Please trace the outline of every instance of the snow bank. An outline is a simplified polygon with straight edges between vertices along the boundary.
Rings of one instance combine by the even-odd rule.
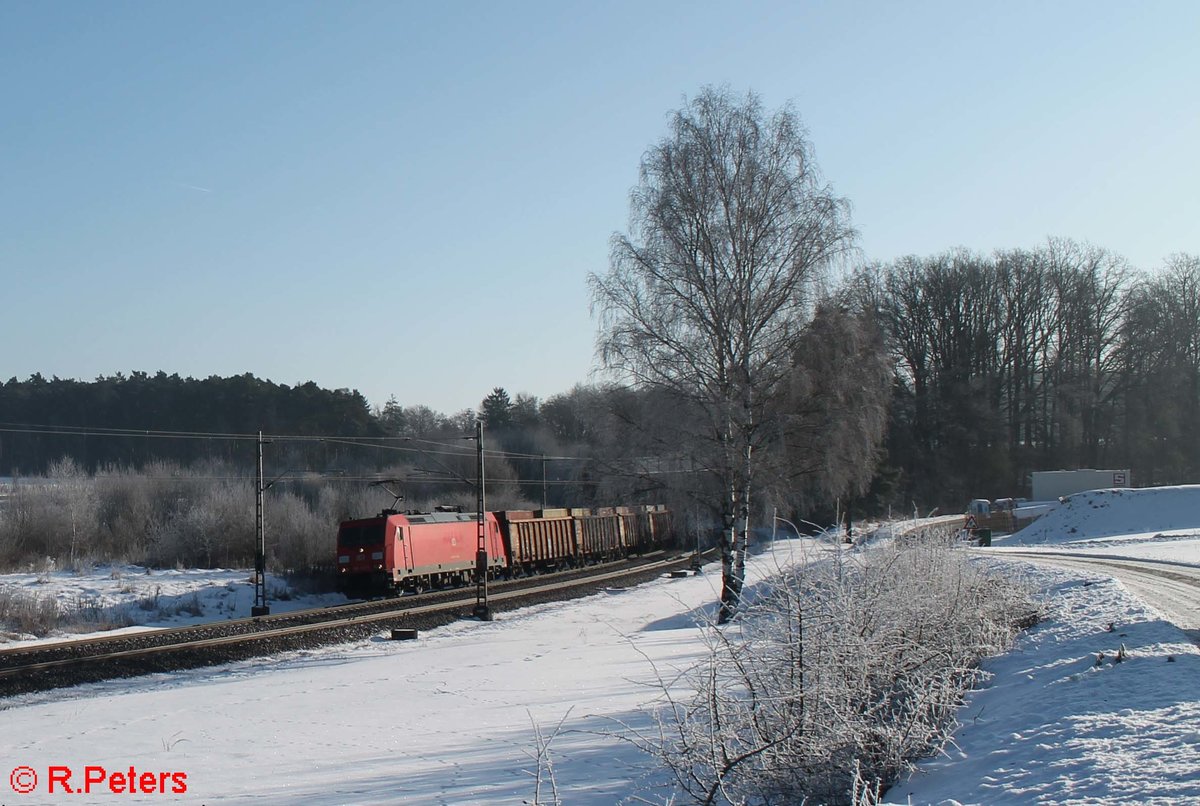
[[[1042,545],[1067,543],[1122,535],[1176,533],[1183,532],[1200,533],[1200,485],[1137,489],[1117,489],[1083,492],[1066,497],[1065,502],[1026,528],[1010,536],[995,539],[994,545]]]
[[[1200,802],[1200,703],[1196,696],[1196,682],[1200,677],[1200,653],[1184,634],[1110,578],[1042,568],[1027,571],[1045,590],[1052,608],[1048,620],[1025,635],[1011,653],[984,664],[994,677],[989,686],[971,694],[959,717],[962,724],[942,757],[922,763],[912,777],[890,790],[886,802],[900,804],[1009,804],[1081,802],[1099,804]],[[1123,661],[1115,662],[1122,645],[1126,653]]]

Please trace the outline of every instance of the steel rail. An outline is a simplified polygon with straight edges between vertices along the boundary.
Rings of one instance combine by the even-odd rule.
[[[202,638],[153,646],[132,647],[109,652],[41,660],[0,669],[0,696],[69,686],[77,684],[213,665],[223,662],[273,654],[279,651],[349,640],[389,625],[434,626],[455,621],[475,603],[473,594],[436,602],[416,602],[406,607],[376,612],[346,614],[339,608],[323,611],[335,617],[310,623],[283,625],[251,632]],[[556,579],[531,586],[497,591],[489,597],[503,610],[522,606],[527,603],[560,599],[564,593],[580,588],[593,588],[615,580],[645,577],[692,562],[690,553],[566,580]]]
[[[71,653],[71,657],[107,655],[106,648],[115,645],[148,644],[159,646],[194,643],[217,633],[232,635],[244,635],[264,632],[286,624],[326,622],[336,618],[336,614],[361,613],[397,613],[424,605],[448,600],[461,594],[465,587],[433,590],[418,595],[354,602],[267,615],[208,622],[180,627],[147,630],[110,635],[91,636],[60,641],[0,649],[0,669],[12,665],[22,657],[43,656],[56,653]],[[585,579],[606,568],[619,567],[630,570],[643,567],[645,561],[664,555],[662,550],[656,550],[636,559],[626,559],[603,564],[495,582],[494,591],[521,590],[543,584],[548,580]]]

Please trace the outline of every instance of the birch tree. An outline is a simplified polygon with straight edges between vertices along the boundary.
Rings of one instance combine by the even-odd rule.
[[[853,247],[848,205],[821,178],[801,120],[789,106],[768,115],[755,93],[738,98],[726,89],[707,88],[671,115],[668,135],[645,152],[638,182],[631,195],[630,232],[613,236],[609,272],[588,277],[594,306],[602,325],[597,348],[604,366],[625,382],[665,392],[693,415],[687,429],[691,444],[682,446],[720,494],[709,506],[722,522],[722,620],[732,615],[740,598],[758,456],[774,429],[768,417],[772,401],[784,393],[797,339],[811,315],[815,285],[830,263]]]

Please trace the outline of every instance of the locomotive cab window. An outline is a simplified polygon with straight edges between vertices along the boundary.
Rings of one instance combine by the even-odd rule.
[[[384,522],[365,524],[365,525],[343,527],[339,536],[340,545],[344,547],[354,547],[378,544],[384,542]]]

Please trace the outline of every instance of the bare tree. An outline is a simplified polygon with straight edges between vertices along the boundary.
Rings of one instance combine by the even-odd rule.
[[[1123,376],[1126,451],[1135,474],[1146,483],[1191,483],[1200,473],[1200,462],[1195,458],[1200,451],[1200,261],[1200,256],[1180,254],[1169,256],[1162,270],[1146,277],[1133,288],[1119,348]]]
[[[728,619],[739,601],[750,522],[750,498],[756,472],[756,453],[770,434],[764,419],[770,403],[784,392],[797,340],[811,314],[814,286],[826,266],[853,247],[847,202],[822,181],[798,115],[788,106],[768,116],[754,93],[738,98],[725,89],[707,88],[672,115],[669,135],[650,148],[641,161],[640,182],[631,195],[631,234],[614,236],[608,274],[588,276],[594,305],[603,322],[598,351],[605,366],[623,380],[664,391],[697,415],[691,433],[701,469],[719,485],[721,501],[713,506],[724,526],[722,616]]]
[[[1053,394],[1045,395],[1054,415],[1044,417],[1051,435],[1049,444],[1062,466],[1100,467],[1112,459],[1106,454],[1119,442],[1116,411],[1123,388],[1119,364],[1122,327],[1128,316],[1132,270],[1125,259],[1104,249],[1064,239],[1052,239],[1040,253],[1047,266],[1053,290],[1050,303],[1056,310],[1053,350],[1047,373]]]

